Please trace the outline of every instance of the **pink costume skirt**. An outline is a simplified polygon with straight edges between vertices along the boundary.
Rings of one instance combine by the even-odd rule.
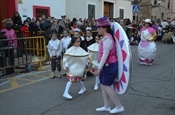
[[[138,53],[140,64],[148,65],[152,65],[153,61],[155,60],[156,54],[157,49],[156,46],[155,42],[141,41],[140,42],[138,48]]]

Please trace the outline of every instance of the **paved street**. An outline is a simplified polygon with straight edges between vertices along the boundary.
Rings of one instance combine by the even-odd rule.
[[[87,90],[84,94],[80,95],[78,93],[80,87],[78,83],[73,84],[70,90],[70,94],[73,96],[73,100],[67,100],[62,97],[63,92],[67,81],[65,77],[52,79],[49,77],[50,73],[49,66],[45,66],[45,71],[35,71],[6,78],[0,79],[0,115],[109,115],[109,112],[96,112],[95,108],[103,106],[102,96],[100,89],[96,91],[93,90],[94,85],[95,81],[94,77],[88,77],[84,82]],[[133,60],[133,73],[128,92],[124,95],[120,95],[120,99],[125,109],[124,113],[120,113],[117,115],[175,115],[175,44],[167,44],[157,43],[158,47],[157,56],[155,62],[153,66],[142,66],[138,64],[137,50],[137,46],[132,46]],[[112,108],[115,106],[111,103]]]

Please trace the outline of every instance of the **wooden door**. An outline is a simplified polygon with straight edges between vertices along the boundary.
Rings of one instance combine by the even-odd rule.
[[[108,2],[104,2],[104,16],[106,16],[112,18],[113,18],[113,3]]]
[[[110,15],[110,6],[108,2],[104,2],[104,16],[105,16],[109,17]]]
[[[7,18],[8,11],[7,13],[8,10],[7,1],[8,0],[0,0],[0,31],[3,27],[4,29],[4,23],[3,25],[2,20],[5,20],[3,19]]]

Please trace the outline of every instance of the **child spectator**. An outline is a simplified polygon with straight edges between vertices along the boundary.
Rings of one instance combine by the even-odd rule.
[[[158,42],[162,40],[162,36],[163,30],[161,25],[159,25],[158,28],[157,38],[156,41],[158,41]]]
[[[63,33],[63,38],[61,40],[63,47],[62,52],[65,53],[68,47],[68,46],[71,42],[71,36],[70,38],[69,34],[67,30],[64,30]]]
[[[51,36],[51,40],[49,42],[47,46],[51,61],[52,78],[55,78],[56,77],[55,73],[56,67],[58,71],[58,77],[61,78],[60,71],[61,73],[61,59],[62,45],[60,40],[59,40],[56,32],[53,32]]]
[[[91,30],[92,30],[91,27],[87,27],[86,30],[86,37],[87,47],[94,43],[95,43],[95,39],[93,38]]]

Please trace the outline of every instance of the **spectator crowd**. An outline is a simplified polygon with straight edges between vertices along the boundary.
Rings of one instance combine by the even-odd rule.
[[[51,37],[51,33],[54,31],[58,34],[58,38],[60,39],[64,37],[65,33],[69,36],[69,35],[73,35],[77,30],[81,37],[82,35],[82,41],[86,41],[87,42],[86,37],[90,35],[91,37],[91,34],[94,40],[97,33],[96,31],[97,29],[95,25],[96,25],[96,18],[86,19],[78,18],[80,19],[73,18],[72,20],[70,19],[66,16],[65,15],[60,17],[60,19],[57,19],[54,17],[42,15],[42,16],[37,18],[35,17],[31,17],[33,18],[27,17],[22,23],[21,15],[17,12],[16,11],[12,17],[12,18],[5,19],[2,21],[5,25],[4,28],[8,30],[15,30],[10,32],[15,34],[12,36],[8,36],[13,34],[8,34],[9,33],[3,29],[0,31],[5,31],[7,34],[6,34],[7,38],[16,37],[15,33],[14,32],[17,32],[21,34],[25,37],[35,36],[42,35],[45,37],[46,41],[46,46]],[[154,29],[155,29],[157,33],[157,37],[156,41],[161,41],[165,43],[173,43],[173,39],[175,35],[175,18],[172,20],[162,20],[162,21],[159,19],[152,21],[152,25]],[[140,30],[144,25],[144,19],[139,21],[132,21],[128,18],[124,19],[116,18],[110,18],[111,23],[112,22],[118,22],[124,29],[129,39],[131,45],[138,45],[138,44],[140,40]],[[44,34],[39,33],[42,31]],[[89,30],[88,33],[87,32],[86,34],[87,30]]]

